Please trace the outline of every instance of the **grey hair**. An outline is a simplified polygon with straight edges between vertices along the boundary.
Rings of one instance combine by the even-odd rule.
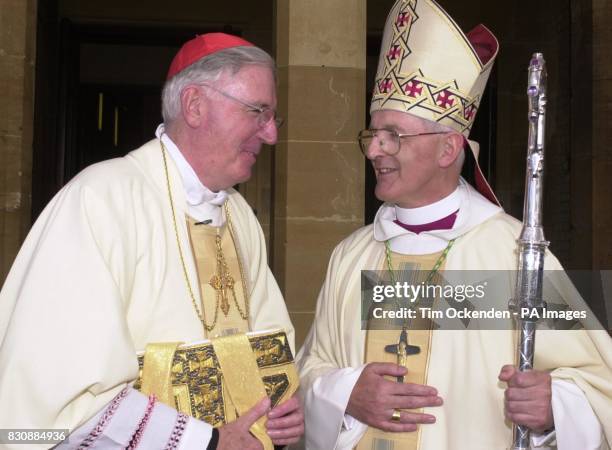
[[[421,118],[419,118],[423,123],[428,131],[429,132],[457,132],[456,130],[451,127],[447,125],[441,124],[441,123]]]
[[[275,74],[276,69],[274,61],[270,55],[258,47],[240,46],[220,51],[207,56],[195,62],[177,74],[165,83],[162,92],[162,116],[166,126],[178,117],[181,112],[181,92],[189,85],[217,81],[225,72],[234,75],[246,65],[260,65],[268,68]]]

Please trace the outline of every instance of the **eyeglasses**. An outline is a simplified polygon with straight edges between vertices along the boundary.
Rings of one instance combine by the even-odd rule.
[[[384,153],[391,156],[395,155],[399,152],[401,145],[400,139],[405,138],[442,134],[447,134],[447,131],[421,133],[413,134],[401,134],[392,130],[382,129],[365,129],[360,132],[358,136],[359,145],[362,153],[366,157],[369,148],[373,141],[377,144]]]
[[[211,85],[203,83],[198,83],[201,85],[207,87],[223,96],[240,104],[248,108],[248,112],[256,113],[258,127],[262,128],[268,124],[273,119],[277,129],[281,127],[284,122],[284,119],[277,117],[275,111],[267,107],[257,106],[239,99],[214,87]]]

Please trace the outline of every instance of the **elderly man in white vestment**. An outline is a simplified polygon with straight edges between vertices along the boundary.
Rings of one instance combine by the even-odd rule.
[[[512,422],[530,428],[532,448],[558,448],[563,450],[608,449],[612,440],[612,342],[604,330],[540,331],[536,339],[535,370],[519,373],[513,365],[516,346],[511,326],[502,330],[408,329],[406,335],[399,329],[362,329],[361,294],[361,270],[391,271],[405,265],[431,273],[458,270],[495,270],[510,273],[517,268],[516,240],[522,224],[502,211],[477,165],[475,190],[460,177],[468,135],[498,48],[494,35],[482,25],[465,35],[445,12],[431,0],[397,0],[387,19],[371,106],[371,125],[358,136],[363,154],[371,162],[376,175],[376,196],[384,201],[372,224],[356,231],[335,247],[319,297],[314,323],[297,359],[305,404],[307,450],[353,449],[364,450],[500,450],[512,445]],[[401,343],[413,346],[402,364],[395,352]],[[563,296],[572,297],[572,284],[562,283],[554,287]],[[554,255],[547,254],[545,268],[562,270]],[[499,293],[506,304],[512,292]],[[468,142],[474,152],[477,144]]]
[[[275,65],[269,54],[240,38],[218,32],[197,36],[182,47],[171,64],[162,96],[164,123],[157,129],[156,138],[124,157],[96,164],[84,170],[59,192],[36,221],[13,266],[0,294],[0,429],[68,429],[69,437],[58,448],[229,449],[270,449],[296,442],[303,432],[303,412],[296,396],[297,376],[291,362],[295,335],[281,294],[268,266],[263,234],[251,208],[232,186],[247,180],[263,144],[275,144],[280,120],[276,118]],[[264,368],[256,358],[255,344],[275,366]],[[269,400],[259,370],[275,383]],[[48,444],[13,445],[6,441],[7,448],[48,448]],[[289,362],[284,372],[277,368]]]

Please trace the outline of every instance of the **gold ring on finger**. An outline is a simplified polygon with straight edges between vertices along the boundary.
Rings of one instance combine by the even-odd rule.
[[[400,410],[396,409],[394,409],[392,414],[391,417],[391,421],[396,422],[400,422],[401,414]]]

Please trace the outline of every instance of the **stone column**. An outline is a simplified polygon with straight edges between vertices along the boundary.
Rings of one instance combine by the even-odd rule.
[[[279,113],[288,120],[281,130],[274,157],[274,220],[272,234],[273,270],[284,294],[297,334],[298,347],[302,342],[312,321],[317,295],[321,286],[332,249],[343,238],[363,224],[364,200],[364,162],[356,141],[357,133],[365,124],[366,0],[281,0],[276,2],[276,23],[277,61],[279,69]]]
[[[34,72],[36,37],[36,0],[0,0],[0,96],[2,100],[0,108],[0,193],[0,285],[2,284],[23,241],[30,227],[31,183],[34,98]]]

